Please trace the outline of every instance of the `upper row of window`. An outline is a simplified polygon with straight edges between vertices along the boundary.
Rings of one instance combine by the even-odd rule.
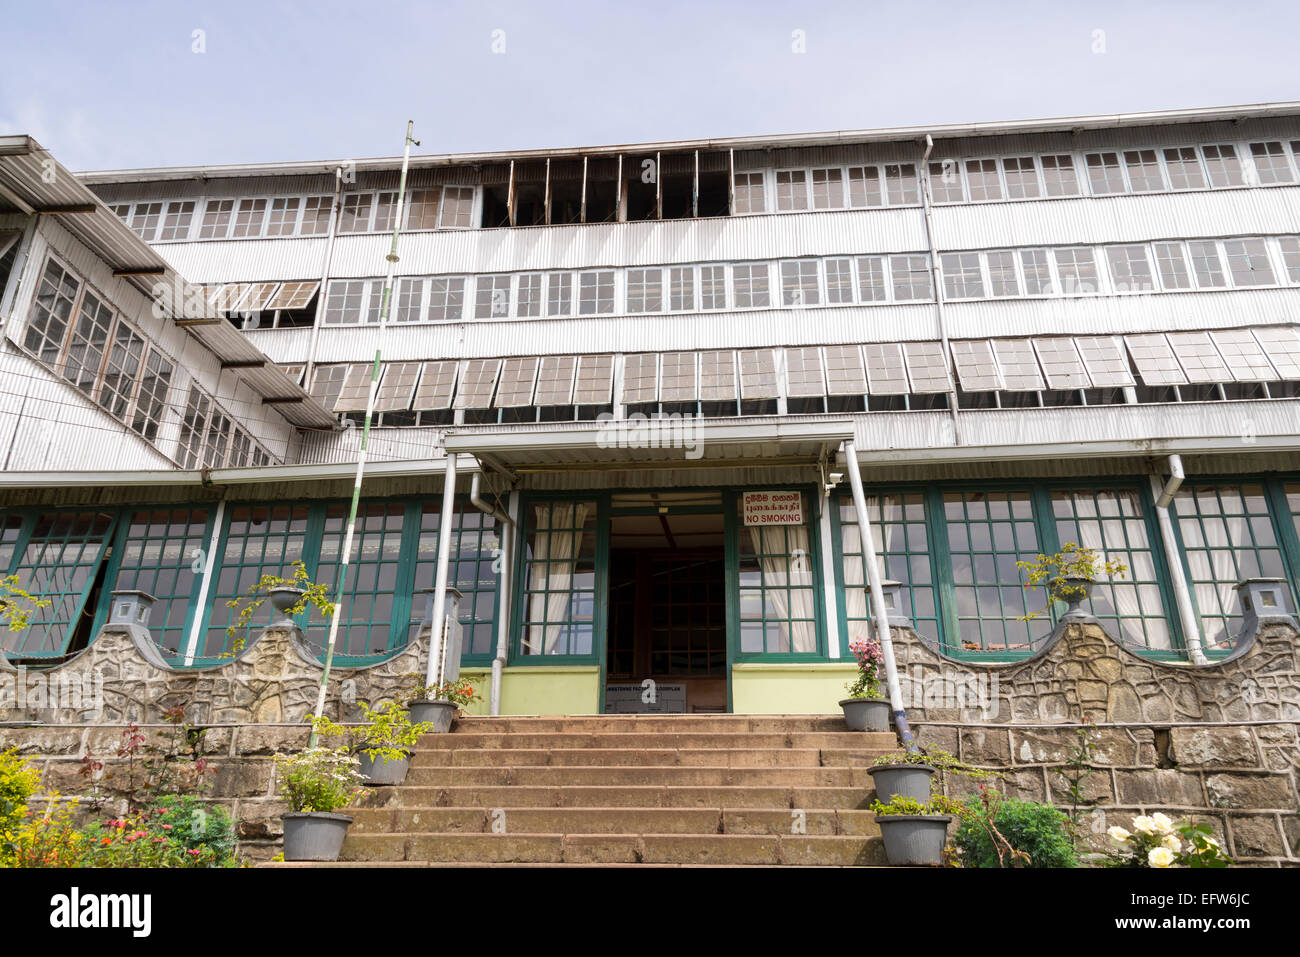
[[[937,203],[965,203],[1300,183],[1300,141],[1271,141],[931,160],[928,169],[932,199]],[[329,232],[333,198],[327,195],[126,202],[109,207],[146,241],[168,241],[324,235]],[[908,206],[921,202],[917,163],[895,163],[812,167],[734,173],[730,212],[734,214]],[[404,230],[473,228],[476,224],[477,186],[438,186],[412,190],[405,199]],[[398,193],[387,190],[345,193],[341,199],[337,229],[342,234],[392,231],[395,220]]]
[[[399,278],[390,318],[398,322],[583,316],[930,301],[934,293],[928,254],[898,254],[578,271]],[[1135,244],[941,253],[939,263],[945,300],[1038,296],[1076,296],[1300,284],[1300,236],[1177,240]],[[323,324],[378,323],[383,279],[337,279],[327,285]],[[262,320],[254,314],[246,325],[256,328]]]

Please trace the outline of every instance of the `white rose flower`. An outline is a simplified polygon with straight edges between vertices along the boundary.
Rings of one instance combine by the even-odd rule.
[[[1157,868],[1165,868],[1169,867],[1174,863],[1175,857],[1173,852],[1167,847],[1160,846],[1152,849],[1148,855],[1148,862],[1150,867]]]
[[[1157,832],[1163,835],[1173,833],[1173,821],[1163,813],[1158,812],[1150,816]]]
[[[1156,826],[1152,817],[1148,816],[1136,816],[1133,821],[1134,829],[1140,833],[1147,834],[1152,834],[1156,832]]]
[[[1168,834],[1162,839],[1162,845],[1176,854],[1181,852],[1182,848],[1182,844],[1180,840],[1176,835]]]
[[[1117,845],[1123,845],[1127,844],[1131,836],[1130,832],[1123,828],[1118,826],[1114,826],[1108,829],[1107,833],[1111,841]]]

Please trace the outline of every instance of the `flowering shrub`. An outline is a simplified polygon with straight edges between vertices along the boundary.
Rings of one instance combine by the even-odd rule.
[[[402,692],[400,699],[403,706],[408,706],[412,701],[435,700],[449,701],[463,707],[481,698],[474,686],[473,679],[463,677],[453,680],[426,686],[422,684],[423,676],[417,675],[408,675],[418,682]]]
[[[275,759],[280,794],[296,812],[331,812],[346,806],[361,791],[364,778],[359,769],[359,761],[344,749],[310,748],[292,755],[277,755]]]
[[[0,753],[0,866],[5,866],[15,851],[19,829],[28,814],[27,802],[39,787],[39,773],[24,762],[16,753],[16,748]]]
[[[128,816],[91,824],[84,831],[86,858],[83,866],[102,867],[166,867],[199,868],[239,866],[234,853],[234,831],[226,811],[218,805],[204,805],[194,799],[167,798],[152,807]]]
[[[879,641],[874,638],[857,637],[851,641],[849,647],[857,660],[858,674],[855,681],[845,686],[849,696],[853,698],[878,698],[882,696],[882,677],[884,666],[883,650]]]
[[[9,862],[10,866],[28,868],[60,868],[84,866],[87,860],[89,840],[71,821],[76,802],[63,802],[57,793],[51,792],[43,813],[30,815],[18,829]]]
[[[1107,866],[1143,868],[1189,867],[1194,868],[1223,868],[1232,863],[1213,836],[1210,826],[1185,820],[1176,823],[1164,814],[1158,812],[1149,816],[1141,815],[1133,819],[1133,832],[1118,826],[1109,828],[1107,834],[1116,850],[1106,853]]]

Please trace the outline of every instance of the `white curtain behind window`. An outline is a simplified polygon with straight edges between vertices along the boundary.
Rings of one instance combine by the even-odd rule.
[[[772,603],[781,633],[781,651],[789,650],[798,653],[816,653],[815,602],[808,530],[806,526],[749,526],[753,547],[759,558],[767,597]],[[809,620],[790,622],[790,618],[805,618]],[[791,586],[788,592],[782,586]]]
[[[532,564],[529,571],[531,589],[545,588],[547,592],[535,591],[529,598],[529,625],[524,647],[525,654],[548,654],[566,653],[572,650],[559,647],[568,619],[572,583],[589,507],[587,503],[556,503],[535,506],[532,551]],[[537,581],[537,577],[545,577],[545,583]]]
[[[858,526],[851,531],[857,534],[856,554],[846,554],[844,560],[846,615],[849,628],[849,639],[868,636],[874,631],[867,621],[871,618],[867,587],[865,548],[862,544],[862,522],[867,519],[858,515]],[[865,496],[881,579],[886,580],[884,555],[888,553],[895,535],[902,533],[902,524],[885,523],[883,533],[881,523],[901,501],[898,495]],[[848,551],[851,542],[843,542],[844,551]]]

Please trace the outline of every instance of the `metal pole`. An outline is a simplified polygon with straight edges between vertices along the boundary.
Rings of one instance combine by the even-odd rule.
[[[851,440],[844,443],[844,451],[847,462],[870,589],[870,599],[878,637],[885,662],[888,691],[897,731],[904,748],[911,754],[919,751],[905,716],[888,618],[874,543],[874,538],[867,510],[855,445]]]
[[[383,341],[390,310],[395,272],[398,261],[397,245],[402,223],[405,191],[411,144],[420,145],[412,138],[413,121],[408,121],[390,251],[387,256],[388,266],[381,305],[371,379],[349,514],[337,578],[334,611],[331,615],[323,669],[314,714],[320,716],[324,714],[326,691],[337,639],[338,626],[345,589],[365,467],[368,439],[378,387]],[[309,747],[315,747],[317,735],[313,727],[309,740]]]
[[[445,636],[445,600],[449,570],[450,546],[455,503],[456,453],[447,450],[441,517],[437,551],[434,601],[431,624],[430,644],[426,674],[426,687],[433,684],[442,682],[442,669],[438,667],[442,659],[441,646]]]

